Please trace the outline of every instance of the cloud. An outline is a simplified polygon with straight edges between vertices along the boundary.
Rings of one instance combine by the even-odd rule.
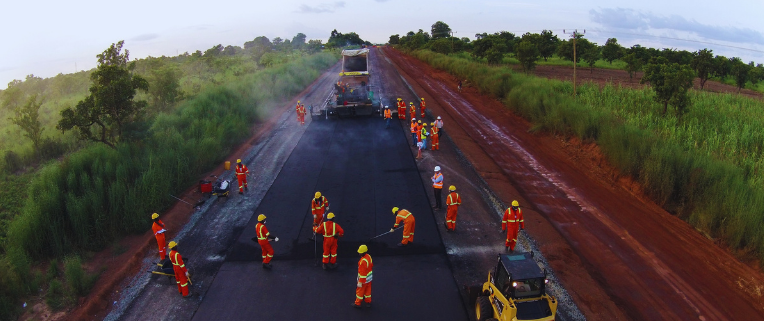
[[[345,1],[339,1],[332,3],[323,3],[316,6],[309,6],[305,4],[300,5],[299,9],[295,12],[300,13],[332,13],[336,11],[336,9],[345,7]]]
[[[147,34],[142,34],[132,38],[129,40],[138,42],[151,40],[159,37],[159,35],[154,33],[149,33]]]
[[[678,15],[665,16],[641,12],[632,9],[616,8],[605,8],[597,10],[593,9],[589,11],[590,18],[592,22],[598,23],[607,28],[634,30],[644,32],[653,29],[658,29],[683,32],[691,34],[701,38],[712,40],[739,43],[746,43],[764,45],[764,34],[758,31],[748,28],[741,28],[709,25],[700,23],[694,20],[690,20]]]

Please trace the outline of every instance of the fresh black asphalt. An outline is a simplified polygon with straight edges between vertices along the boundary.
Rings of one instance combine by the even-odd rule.
[[[226,261],[219,270],[193,318],[199,320],[257,319],[262,320],[468,320],[467,314],[451,271],[427,195],[400,122],[394,120],[386,130],[383,119],[362,117],[309,122],[309,126],[239,237],[226,255]],[[320,268],[321,238],[315,243],[307,239],[311,236],[310,200],[317,190],[327,197],[339,224],[345,229],[345,237],[339,241],[339,269],[326,272]],[[350,306],[355,297],[357,249],[360,244],[367,244],[374,261],[373,308],[359,311]],[[269,232],[280,238],[280,242],[272,242],[275,252],[272,271],[262,269],[259,245],[252,240],[257,214],[266,214]],[[371,237],[389,231],[395,221],[391,209],[395,206],[410,210],[417,219],[413,246],[398,248],[402,234],[400,230],[368,242]],[[319,261],[317,266],[314,251],[317,247]]]

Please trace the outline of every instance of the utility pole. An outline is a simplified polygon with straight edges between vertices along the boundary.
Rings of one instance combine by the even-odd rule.
[[[576,30],[574,30],[572,35],[573,49],[573,93],[574,99],[576,96],[576,69],[577,63],[576,56],[576,45],[577,35],[579,35],[576,28]],[[584,31],[582,34],[585,34],[585,28]],[[566,33],[564,29],[563,31],[565,33]]]
[[[452,43],[451,44],[452,54],[454,51],[453,43],[454,41],[454,34],[458,32],[454,31],[450,31]]]

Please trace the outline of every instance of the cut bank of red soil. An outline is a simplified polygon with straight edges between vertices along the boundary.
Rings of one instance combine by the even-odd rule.
[[[570,284],[577,282],[578,274],[566,274],[567,262],[554,267],[561,272],[560,279],[589,319],[609,320],[596,310],[600,299],[589,300],[589,292],[598,287],[606,292],[623,315],[636,319],[685,320],[748,320],[764,318],[764,309],[758,289],[764,288],[764,276],[757,270],[738,261],[727,251],[702,236],[686,223],[664,211],[645,197],[636,185],[615,175],[593,146],[563,141],[551,136],[529,134],[531,124],[509,111],[498,101],[481,95],[470,87],[457,94],[455,77],[387,48],[386,53],[410,76],[418,92],[428,100],[428,107],[433,105],[454,121],[445,125],[447,136],[457,132],[448,129],[458,125],[496,163],[531,207],[536,209],[567,242],[574,253],[557,252],[555,248],[542,250],[547,258],[577,256],[597,284],[582,288]],[[550,236],[526,226],[543,248]],[[490,173],[486,179],[498,195],[512,194],[512,190],[496,188]],[[481,174],[481,160],[467,155]],[[453,139],[460,148],[466,138]]]

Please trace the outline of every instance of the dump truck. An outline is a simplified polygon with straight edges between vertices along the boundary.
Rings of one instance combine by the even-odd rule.
[[[316,111],[325,116],[336,116],[371,115],[380,113],[379,99],[374,96],[373,86],[370,83],[370,74],[368,57],[370,52],[368,48],[351,50],[342,50],[342,64],[338,81],[334,84],[330,93],[324,102],[322,107]]]
[[[487,281],[479,288],[479,293],[475,302],[475,316],[478,321],[492,320],[511,321],[553,321],[556,315],[557,307],[557,300],[546,292],[546,286],[548,282],[546,270],[540,268],[533,258],[534,253],[519,252],[510,254],[499,254],[497,264],[489,273]]]

